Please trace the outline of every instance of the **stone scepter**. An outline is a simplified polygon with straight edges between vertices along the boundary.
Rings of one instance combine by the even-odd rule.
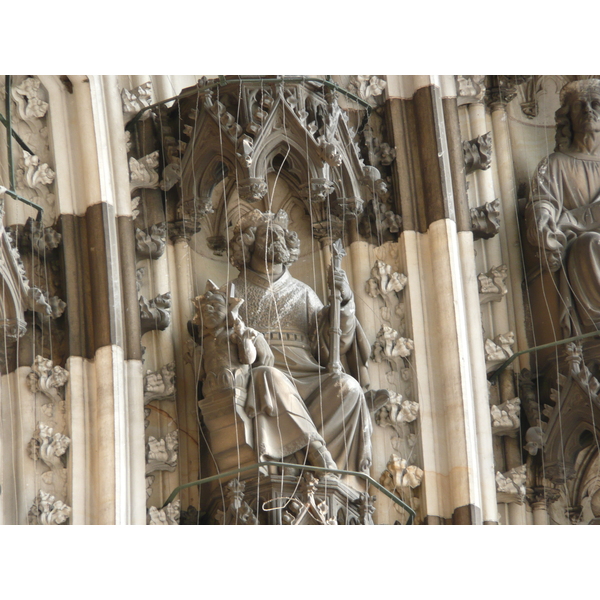
[[[340,321],[341,299],[341,292],[335,285],[335,272],[341,268],[341,263],[342,259],[346,254],[340,238],[331,245],[332,257],[332,265],[329,284],[330,286],[330,359],[327,367],[329,372],[335,374],[342,374],[342,366],[340,358],[340,346],[341,332]]]

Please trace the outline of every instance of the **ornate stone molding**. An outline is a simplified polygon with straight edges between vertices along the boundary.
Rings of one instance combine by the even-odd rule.
[[[407,460],[394,453],[391,456],[387,464],[386,469],[382,474],[380,478],[380,483],[387,489],[392,492],[410,489],[414,489],[420,486],[423,478],[423,470],[414,465],[409,465]]]
[[[157,507],[151,506],[148,510],[148,516],[147,525],[179,525],[180,517],[180,507],[181,503],[179,499],[174,502],[169,504],[165,507],[159,510]]]
[[[225,491],[225,502],[227,507],[225,512],[218,510],[214,516],[221,525],[258,525],[258,520],[250,506],[244,500],[245,482],[238,479],[233,479],[227,483]]]
[[[520,427],[520,415],[521,403],[519,398],[517,397],[497,405],[491,405],[492,432],[496,435],[506,435],[515,436]]]
[[[142,335],[150,331],[157,330],[161,331],[167,329],[170,323],[171,293],[169,292],[156,296],[154,299],[148,300],[143,296],[139,296],[139,302],[141,325]]]
[[[147,232],[137,228],[135,233],[136,241],[136,254],[138,259],[151,259],[155,260],[159,258],[163,255],[166,248],[167,224],[163,222],[151,226]]]
[[[478,170],[486,170],[490,168],[492,160],[492,136],[491,131],[468,141],[463,141],[463,150],[466,172],[466,176]]]
[[[526,494],[525,484],[527,476],[527,465],[514,468],[504,474],[498,471],[496,474],[496,480],[497,498],[498,502],[502,502],[511,503],[515,502],[520,504],[524,501]]]
[[[470,209],[472,229],[474,240],[485,239],[489,239],[495,236],[500,231],[500,201],[496,199],[481,206]]]
[[[32,506],[29,511],[28,516],[28,521],[30,525],[60,525],[65,523],[71,515],[71,507],[59,500],[56,500],[55,496],[44,492],[40,490],[37,495]]]
[[[170,362],[157,371],[148,370],[144,376],[144,404],[146,405],[155,400],[175,400],[175,362]]]
[[[477,275],[478,281],[480,304],[484,304],[490,302],[500,302],[508,292],[505,282],[508,274],[506,265],[501,265],[497,267],[493,267],[486,273],[481,273]]]
[[[16,244],[20,253],[24,254],[32,251],[43,256],[50,252],[58,247],[62,238],[61,234],[51,227],[44,227],[42,223],[30,217],[24,225],[15,225],[7,228],[7,232],[10,232],[11,238]]]
[[[179,442],[178,437],[178,429],[164,436],[166,438],[158,440],[152,436],[149,437],[146,447],[146,475],[156,471],[165,471],[174,472],[177,466]]]
[[[54,366],[51,360],[38,355],[32,367],[32,371],[27,377],[27,385],[32,393],[42,393],[47,396],[50,400],[60,403],[63,399],[62,392],[58,389],[64,387],[67,382],[70,374],[64,369],[58,365]]]
[[[121,92],[122,106],[123,107],[124,119],[126,123],[130,120],[141,110],[151,105],[152,103],[152,82],[147,82],[133,90],[129,90],[124,87]],[[141,120],[145,120],[152,114],[151,111],[146,111],[141,115]]]
[[[290,525],[312,524],[329,525],[337,525],[336,519],[332,517],[328,517],[329,509],[327,499],[319,500],[315,497],[319,480],[312,473],[306,472],[299,482],[299,498],[284,498],[290,501],[282,517],[283,524]]]
[[[132,157],[129,158],[130,181],[130,189],[131,193],[138,189],[146,188],[147,189],[155,189],[159,187],[159,176],[156,170],[159,165],[159,152],[155,151],[139,159]]]

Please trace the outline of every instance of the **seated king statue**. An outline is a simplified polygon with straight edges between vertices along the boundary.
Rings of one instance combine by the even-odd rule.
[[[564,338],[596,330],[600,322],[600,79],[590,79],[570,82],[560,92],[561,107],[556,111],[556,151],[542,160],[533,178],[530,199],[526,209],[527,238],[538,250],[540,269],[558,273],[561,308],[560,321]]]
[[[256,447],[259,460],[285,460],[295,454],[297,462],[333,469],[368,472],[371,464],[371,444],[372,424],[364,392],[357,378],[365,385],[366,365],[370,351],[369,344],[356,318],[353,294],[344,271],[332,268],[330,279],[340,299],[339,318],[339,348],[345,367],[341,373],[327,368],[330,352],[330,305],[324,306],[312,288],[292,277],[287,267],[299,258],[300,242],[296,233],[289,230],[287,214],[281,210],[276,214],[254,210],[241,217],[230,241],[230,263],[240,271],[239,276],[221,289],[229,296],[243,299],[239,315],[244,324],[263,335],[273,355],[252,365],[245,410],[247,415],[254,420]]]

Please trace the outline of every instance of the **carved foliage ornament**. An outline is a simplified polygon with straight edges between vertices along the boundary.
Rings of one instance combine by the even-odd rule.
[[[55,496],[44,492],[40,490],[37,495],[32,506],[29,511],[28,516],[28,521],[30,525],[60,525],[65,523],[71,515],[71,507],[59,500],[56,500]]]
[[[490,168],[492,159],[492,136],[490,131],[485,134],[481,135],[474,139],[463,142],[463,149],[466,171],[466,176],[478,170],[486,170]]]
[[[54,366],[51,360],[38,355],[32,367],[32,371],[27,377],[27,383],[30,390],[33,393],[41,392],[54,401],[60,402],[63,398],[59,389],[63,387],[67,383],[70,373],[58,365]]]

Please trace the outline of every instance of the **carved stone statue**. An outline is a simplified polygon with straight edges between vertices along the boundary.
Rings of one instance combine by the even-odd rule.
[[[313,289],[289,275],[288,266],[299,257],[299,239],[295,232],[289,231],[287,214],[282,210],[276,215],[255,210],[243,217],[234,232],[230,245],[230,259],[241,275],[216,292],[211,292],[213,298],[219,296],[221,320],[205,320],[204,343],[211,344],[207,337],[223,335],[223,349],[217,351],[229,366],[228,354],[234,354],[231,365],[248,364],[249,378],[244,412],[254,421],[256,449],[260,459],[285,459],[296,453],[297,462],[332,468],[367,471],[371,463],[371,420],[362,388],[356,378],[344,372],[327,369],[330,353],[330,306],[323,306]],[[353,295],[344,271],[337,269],[329,275],[341,299],[339,321],[340,353],[357,376],[365,377],[370,348],[355,316]],[[226,325],[225,301],[236,302],[239,315]]]
[[[527,233],[529,241],[540,250],[540,267],[552,272],[560,270],[559,279],[561,302],[560,322],[565,337],[590,331],[600,325],[600,79],[570,82],[562,88],[560,96],[561,107],[556,113],[556,151],[541,161],[533,178],[531,196],[526,211]]]

